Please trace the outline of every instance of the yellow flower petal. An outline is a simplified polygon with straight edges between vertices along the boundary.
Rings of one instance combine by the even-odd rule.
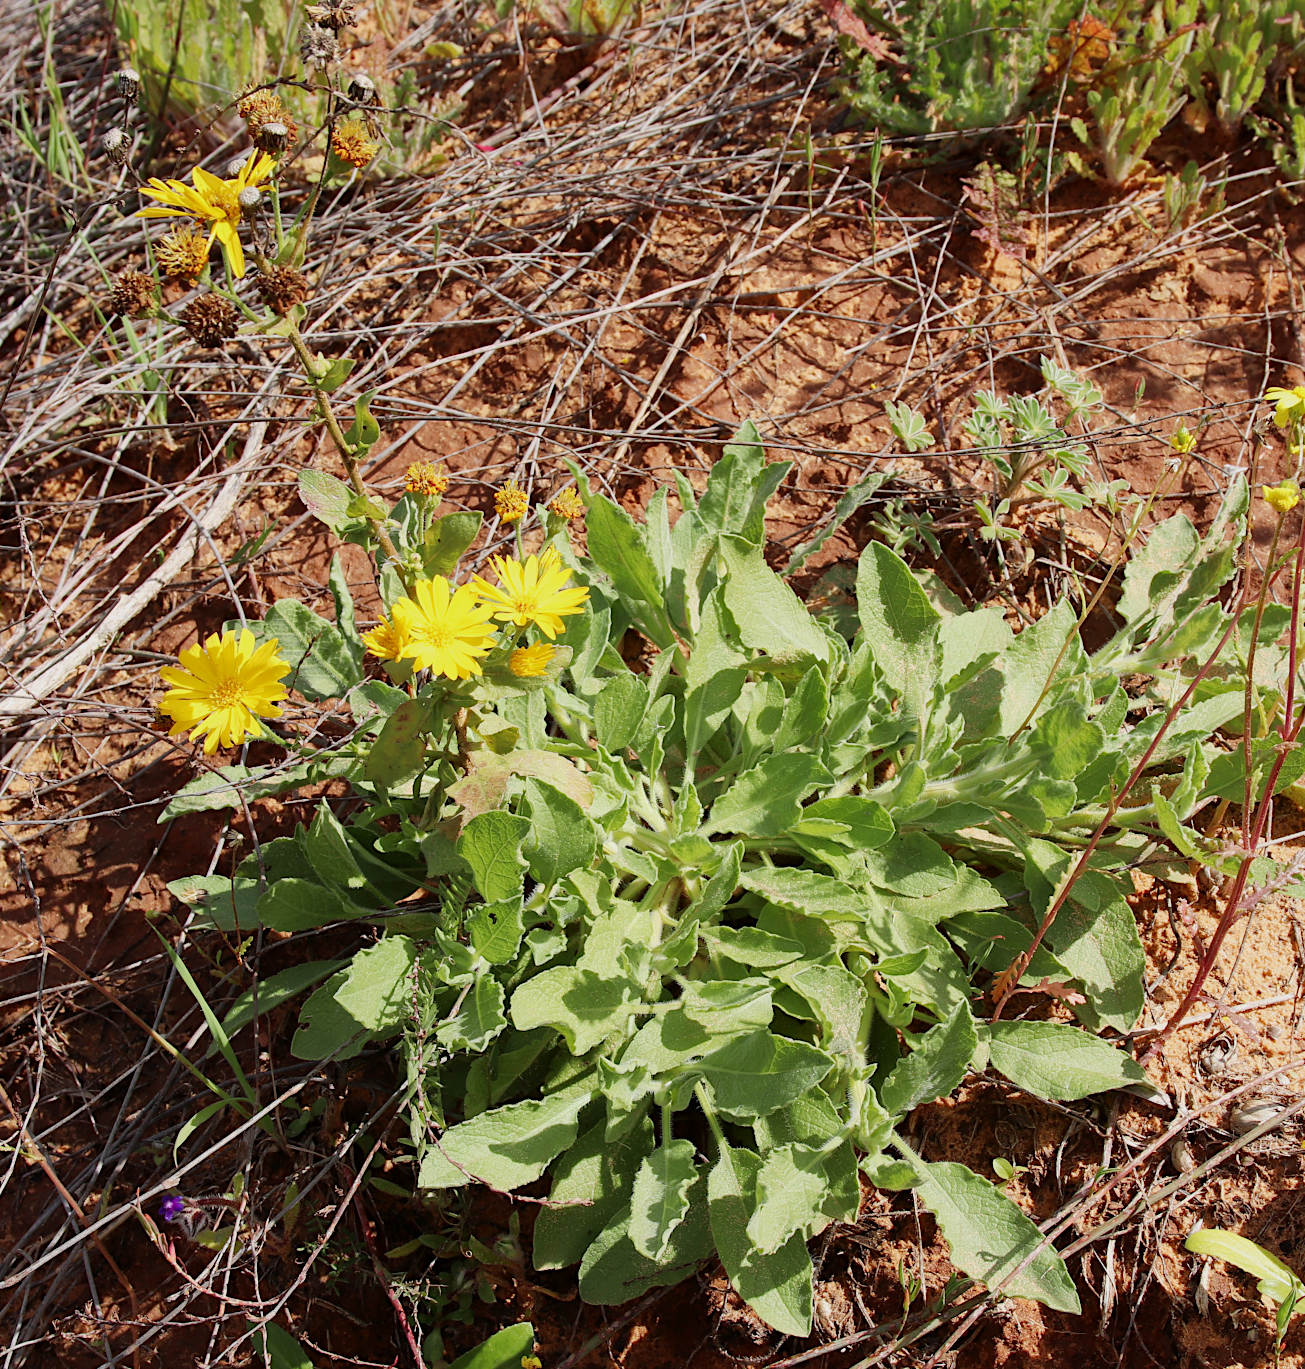
[[[472,583],[492,609],[494,616],[520,627],[535,626],[551,640],[564,630],[563,617],[581,612],[589,592],[586,586],[568,586],[571,572],[563,564],[556,548],[549,547],[541,556],[531,556],[523,563],[496,557],[493,563],[500,584],[496,587],[477,575]]]
[[[257,718],[277,718],[283,713],[277,703],[289,693],[281,681],[291,668],[279,655],[279,644],[274,637],[256,648],[253,632],[244,629],[209,635],[202,645],[195,644],[181,651],[178,666],[165,667],[159,672],[163,682],[171,686],[159,702],[159,710],[174,723],[169,735],[189,734],[192,740],[203,734],[205,754],[212,755],[218,748],[234,746],[248,737],[262,735]]]

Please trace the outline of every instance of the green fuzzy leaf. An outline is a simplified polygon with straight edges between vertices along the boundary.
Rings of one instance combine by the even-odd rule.
[[[967,1005],[960,1004],[948,1019],[937,1024],[921,1037],[910,1054],[897,1063],[879,1089],[880,1102],[892,1116],[904,1116],[919,1105],[948,1095],[961,1083],[976,1052],[978,1039],[973,1018]]]
[[[691,1141],[680,1139],[659,1147],[644,1159],[635,1178],[631,1192],[631,1213],[628,1227],[630,1239],[638,1251],[656,1263],[661,1261],[670,1247],[675,1230],[684,1221],[689,1209],[689,1195],[699,1175],[694,1162],[695,1148]]]
[[[439,1044],[449,1050],[482,1051],[508,1026],[503,1012],[504,998],[503,988],[496,980],[487,975],[482,975],[475,980],[462,998],[455,1013],[438,1024],[435,1034]]]
[[[639,529],[625,512],[603,496],[593,496],[589,500],[586,527],[589,556],[609,578],[628,609],[632,610],[641,629],[659,647],[671,646],[674,634],[667,616],[662,582]]]
[[[1258,1244],[1232,1232],[1216,1228],[1207,1228],[1192,1233],[1183,1244],[1193,1254],[1219,1259],[1231,1264],[1256,1278],[1260,1295],[1279,1307],[1287,1302],[1295,1305],[1305,1301],[1305,1286],[1287,1265]]]
[[[523,889],[524,865],[521,853],[523,844],[530,833],[530,822],[523,817],[499,809],[480,814],[466,823],[456,844],[457,853],[470,866],[477,890],[488,903],[518,897]]]
[[[574,870],[588,868],[598,851],[598,834],[593,824],[578,804],[551,785],[527,776],[524,782],[524,795],[529,811],[529,834],[522,851],[532,875],[540,884],[550,886]]]
[[[758,1030],[733,1038],[701,1059],[698,1066],[712,1088],[717,1111],[737,1120],[750,1120],[767,1114],[791,1102],[816,1085],[828,1074],[834,1063],[829,1055],[808,1044],[777,1036],[767,1030]]]
[[[477,1180],[507,1193],[537,1179],[560,1153],[575,1143],[578,1116],[592,1095],[587,1081],[538,1100],[521,1101],[483,1113],[448,1129],[427,1151],[421,1163],[417,1186],[421,1189],[457,1188]]]
[[[720,547],[726,573],[723,582],[724,602],[745,646],[755,652],[764,652],[775,662],[791,662],[809,656],[821,661],[829,660],[829,642],[806,607],[787,584],[767,566],[759,548],[740,538],[721,536]]]
[[[702,932],[702,939],[708,949],[741,965],[753,968],[773,968],[785,965],[802,958],[804,948],[798,943],[751,927],[733,928],[721,927]]]
[[[861,919],[873,907],[878,906],[874,896],[827,875],[795,866],[787,867],[754,867],[740,876],[741,886],[757,894],[772,904],[818,918]]]
[[[849,1146],[828,1154],[824,1147],[789,1143],[772,1150],[765,1156],[756,1181],[756,1206],[747,1224],[747,1237],[763,1254],[773,1254],[796,1235],[807,1241],[826,1227],[832,1219],[828,1210],[833,1194],[827,1163],[838,1157],[850,1162],[851,1187],[855,1193],[856,1167]],[[859,1196],[858,1191],[850,1203],[854,1216]]]
[[[593,719],[596,738],[601,746],[613,754],[620,754],[632,744],[647,711],[649,699],[647,686],[641,678],[629,672],[611,677],[604,683],[593,702]]]
[[[623,1028],[638,1005],[639,996],[637,986],[626,978],[605,978],[591,970],[569,965],[544,970],[518,987],[512,996],[511,1015],[513,1024],[521,1031],[547,1025],[561,1032],[573,1054],[582,1056]]]
[[[339,533],[349,520],[348,509],[353,493],[349,486],[335,477],[320,471],[305,469],[299,473],[299,491],[301,500],[311,514],[325,524],[333,531]]]
[[[273,1011],[328,976],[337,972],[346,962],[339,960],[307,962],[291,966],[259,982],[238,996],[222,1020],[222,1030],[229,1039],[257,1018]],[[217,1049],[216,1045],[211,1045],[206,1055],[212,1055]]]
[[[357,905],[338,892],[315,881],[292,878],[284,878],[276,880],[259,899],[256,916],[259,924],[271,930],[290,932],[316,929],[336,922],[374,916],[375,910]]]
[[[618,1140],[609,1139],[602,1121],[587,1130],[552,1166],[553,1181],[547,1206],[543,1207],[536,1220],[532,1242],[533,1263],[536,1269],[559,1269],[579,1261],[592,1241],[627,1201],[633,1179],[652,1144],[652,1128],[646,1117]]]
[[[413,970],[416,954],[413,942],[407,936],[386,936],[374,945],[357,953],[334,994],[337,1005],[355,1021],[371,1032],[384,1032],[399,1027],[412,1016]]]
[[[380,427],[370,411],[370,404],[378,390],[373,389],[366,392],[355,401],[353,422],[345,434],[345,442],[359,454],[365,454],[380,438]]]
[[[913,1189],[918,1201],[937,1216],[939,1227],[950,1248],[953,1262],[965,1273],[1010,1296],[1031,1298],[1056,1310],[1077,1314],[1082,1310],[1076,1289],[1061,1257],[1050,1247],[1043,1249],[1019,1275],[1009,1277],[1042,1242],[1042,1234],[1014,1202],[964,1165],[948,1162],[928,1163],[903,1149],[919,1180]]]
[[[869,644],[878,667],[893,687],[916,701],[927,697],[940,672],[939,615],[905,562],[880,542],[868,542],[858,564],[857,581],[858,612],[864,640]]]
[[[263,894],[263,886],[255,879],[239,877],[214,876],[188,876],[168,883],[167,888],[172,895],[195,910],[197,915],[192,925],[225,931],[254,930],[259,924],[257,906]]]
[[[579,1272],[579,1292],[583,1301],[592,1305],[617,1305],[626,1303],[653,1288],[676,1284],[689,1275],[698,1264],[713,1252],[704,1182],[700,1180],[690,1195],[688,1215],[676,1228],[661,1262],[654,1262],[637,1250],[629,1236],[630,1209],[627,1205],[610,1220],[585,1253]]]
[[[702,829],[703,833],[736,832],[752,837],[776,836],[784,832],[797,820],[802,799],[822,783],[830,781],[828,772],[816,757],[801,752],[769,757],[757,766],[739,776],[712,806],[709,819]]]
[[[1044,1099],[1072,1101],[1132,1083],[1145,1083],[1146,1075],[1135,1061],[1102,1040],[1067,1024],[998,1020],[987,1026],[991,1065],[1024,1090]]]
[[[760,547],[765,538],[764,517],[765,505],[792,466],[788,461],[766,466],[764,448],[755,425],[750,420],[745,422],[711,468],[706,489],[698,505],[697,514],[702,525],[717,532],[736,535]]]
[[[469,912],[466,919],[468,940],[475,953],[494,965],[506,965],[514,959],[520,946],[524,932],[522,903],[519,897],[476,907]]]
[[[523,1359],[533,1352],[535,1341],[534,1329],[531,1323],[523,1322],[502,1329],[492,1335],[479,1346],[458,1357],[448,1369],[521,1369]]]
[[[462,557],[478,536],[482,522],[482,515],[478,512],[457,511],[438,517],[427,530],[420,549],[420,554],[424,573],[427,578],[438,576],[451,576],[457,568]]]
[[[749,1236],[749,1223],[757,1207],[756,1190],[762,1160],[753,1152],[722,1145],[721,1154],[708,1177],[708,1198],[712,1233],[725,1270],[736,1291],[766,1323],[781,1333],[805,1338],[810,1334],[813,1302],[812,1266],[802,1234],[795,1234],[772,1253],[762,1252]]]
[[[421,767],[425,756],[426,744],[424,733],[430,727],[430,708],[424,700],[406,699],[391,714],[372,743],[363,768],[363,775],[366,780],[388,790],[415,775]]]
[[[260,644],[272,638],[277,640],[279,653],[293,668],[285,682],[310,700],[317,701],[343,696],[362,680],[362,649],[339,629],[295,599],[282,599],[273,604],[262,624],[250,624]]]
[[[812,1018],[821,1025],[821,1046],[855,1070],[862,1065],[860,1034],[867,1006],[867,992],[861,981],[841,964],[789,964],[775,971],[774,976],[807,1001]]]
[[[266,1324],[258,1327],[250,1326],[253,1333],[252,1342],[256,1352],[260,1355],[268,1369],[315,1369],[313,1362],[296,1338],[276,1324]]]

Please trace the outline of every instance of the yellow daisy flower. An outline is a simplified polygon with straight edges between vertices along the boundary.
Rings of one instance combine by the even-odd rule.
[[[204,754],[211,755],[220,747],[233,747],[247,738],[263,735],[256,718],[280,718],[282,711],[276,704],[289,693],[281,681],[291,668],[280,656],[278,639],[272,638],[256,648],[254,634],[247,629],[211,634],[202,645],[193,645],[180,652],[179,667],[164,667],[160,672],[163,682],[171,686],[159,702],[160,711],[175,722],[168,735],[177,736],[188,732],[192,740],[204,734]]]
[[[1295,480],[1286,480],[1275,486],[1262,486],[1262,494],[1266,502],[1281,515],[1285,515],[1295,508],[1300,501],[1300,490]]]
[[[528,647],[518,648],[511,653],[508,663],[511,673],[518,678],[526,678],[539,677],[544,675],[556,654],[556,648],[546,643],[540,643]]]
[[[242,208],[239,197],[242,191],[260,186],[270,178],[275,166],[275,160],[266,153],[250,152],[236,177],[224,180],[198,167],[192,171],[193,188],[180,181],[151,178],[140,192],[160,202],[137,211],[137,216],[151,218],[174,217],[188,218],[209,226],[209,245],[215,237],[221,246],[233,276],[242,277],[245,273],[244,255],[239,236]]]
[[[405,475],[405,489],[407,493],[441,498],[448,488],[449,478],[443,468],[427,461],[415,462],[407,468]]]
[[[403,658],[404,638],[390,619],[384,618],[375,628],[361,634],[368,653],[383,661],[397,662]]]
[[[445,576],[437,576],[432,579],[417,581],[413,587],[413,596],[398,599],[391,610],[394,630],[402,639],[401,658],[413,660],[417,669],[430,669],[434,674],[456,679],[466,679],[482,673],[479,662],[493,647],[492,607],[478,603],[474,589],[464,585],[454,590]]]
[[[1285,428],[1294,421],[1305,419],[1305,386],[1297,386],[1289,389],[1281,387],[1271,387],[1266,390],[1264,400],[1275,405],[1274,423],[1281,429]]]
[[[567,587],[571,572],[563,564],[556,548],[550,547],[540,556],[532,555],[523,563],[496,557],[492,561],[501,586],[495,587],[477,575],[472,582],[497,619],[514,622],[517,627],[536,626],[551,639],[564,629],[562,617],[580,612],[588,596],[588,588],[581,586]]]
[[[521,490],[514,478],[509,480],[495,493],[494,500],[496,513],[502,522],[509,523],[519,521],[528,511],[528,497],[525,491]]]
[[[166,276],[185,281],[193,285],[199,278],[208,262],[210,249],[210,240],[189,227],[171,230],[155,246],[155,255],[161,269]]]

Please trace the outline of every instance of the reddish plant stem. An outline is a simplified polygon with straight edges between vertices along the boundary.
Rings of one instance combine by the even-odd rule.
[[[1227,891],[1219,921],[1198,967],[1193,981],[1176,1010],[1148,1048],[1144,1059],[1151,1058],[1170,1033],[1181,1023],[1196,1001],[1212,971],[1223,943],[1236,920],[1243,911],[1243,898],[1255,853],[1262,840],[1273,810],[1273,795],[1287,755],[1297,744],[1305,717],[1304,707],[1293,724],[1291,716],[1295,703],[1295,680],[1298,658],[1298,634],[1302,571],[1305,567],[1305,524],[1303,520],[1298,537],[1292,594],[1292,620],[1289,633],[1288,678],[1280,731],[1282,738],[1260,801],[1240,865]]]

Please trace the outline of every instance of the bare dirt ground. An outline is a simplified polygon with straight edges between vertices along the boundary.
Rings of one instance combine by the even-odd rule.
[[[221,1364],[250,1319],[280,1311],[320,1366],[411,1363],[400,1314],[461,1350],[509,1319],[532,1317],[548,1369],[835,1365],[1262,1366],[1273,1362],[1273,1321],[1247,1278],[1197,1263],[1181,1246],[1197,1223],[1241,1230],[1300,1269],[1305,1242],[1299,1117],[1293,1113],[1248,1142],[1230,1114],[1251,1099],[1293,1104],[1305,1082],[1305,947],[1296,904],[1264,902],[1237,928],[1196,1015],[1148,1067],[1164,1101],[1117,1096],[1053,1109],[983,1077],[912,1119],[921,1152],[989,1172],[994,1157],[1024,1165],[1009,1187],[1038,1220],[1073,1215],[1061,1239],[1087,1309],[1079,1319],[1008,1301],[911,1338],[951,1271],[931,1220],[902,1195],[870,1194],[858,1223],[818,1242],[819,1327],[808,1345],[773,1339],[726,1290],[717,1270],[623,1310],[583,1308],[568,1275],[529,1272],[529,1207],[492,1200],[436,1211],[357,1181],[359,1130],[383,1142],[394,1065],[381,1058],[321,1071],[284,1063],[293,1014],[275,1013],[237,1042],[246,1068],[293,1137],[208,1121],[174,1154],[177,1129],[211,1098],[186,1063],[217,1073],[200,1013],[163,951],[159,935],[186,953],[220,1012],[249,979],[287,964],[282,944],[190,934],[166,881],[231,865],[256,843],[291,829],[308,799],[155,824],[165,799],[207,762],[166,737],[153,707],[157,665],[201,632],[288,594],[320,606],[333,547],[294,494],[303,466],[335,470],[288,358],[269,340],[245,340],[230,354],[195,352],[175,330],[133,343],[89,304],[108,271],[140,263],[144,230],[115,207],[131,176],[92,159],[88,178],[58,177],[29,156],[9,161],[7,234],[24,247],[0,303],[4,369],[3,810],[0,929],[0,1325],[7,1363],[59,1366]],[[1026,621],[1077,583],[1095,587],[1119,538],[1108,516],[1031,514],[1020,549],[1003,563],[978,541],[971,503],[987,486],[961,430],[974,390],[1034,391],[1043,354],[1091,376],[1108,398],[1109,423],[1092,441],[1097,475],[1153,490],[1179,420],[1201,435],[1197,458],[1163,508],[1207,521],[1235,467],[1276,479],[1281,447],[1263,439],[1263,387],[1300,379],[1305,222],[1247,148],[1202,166],[1210,188],[1198,210],[1173,223],[1163,208],[1163,174],[1202,154],[1189,132],[1157,145],[1153,175],[1120,193],[1072,181],[1029,212],[1027,262],[999,255],[976,238],[961,197],[973,161],[891,147],[877,191],[870,181],[871,135],[843,127],[829,88],[838,58],[818,5],[710,0],[583,49],[511,22],[491,29],[454,9],[409,13],[410,32],[361,49],[361,65],[415,65],[423,102],[460,107],[440,171],[356,185],[333,196],[310,264],[314,345],[360,358],[341,401],[373,388],[384,435],[368,480],[392,493],[413,459],[441,460],[454,475],[450,504],[492,512],[492,489],[511,474],[540,502],[567,481],[567,459],[635,511],[677,470],[697,482],[740,421],[756,421],[772,454],[795,462],[769,528],[777,548],[808,534],[867,470],[889,469],[893,480],[826,545],[807,587],[883,531],[888,504],[934,517],[944,552],[931,566],[965,602],[996,602]],[[80,2],[10,41],[3,97],[50,119],[33,74],[50,55],[73,126],[88,138],[113,61],[102,11]],[[1218,912],[1208,890],[1144,886],[1135,898],[1150,965],[1147,1029],[1177,1006]],[[156,1239],[142,1215],[175,1190],[213,1221],[241,1204],[255,1247],[218,1258],[178,1230]],[[883,411],[889,398],[919,406],[936,441],[914,457],[899,453]],[[454,1255],[475,1237],[497,1253],[428,1273],[429,1250],[386,1255],[433,1231]],[[170,139],[179,166],[235,132],[229,120]],[[362,615],[376,603],[362,558],[343,552]],[[1305,1332],[1292,1329],[1280,1363],[1305,1365]],[[422,55],[434,37],[464,45],[456,61]],[[1304,824],[1285,804],[1277,828],[1287,847]],[[291,727],[326,725],[302,706]]]

